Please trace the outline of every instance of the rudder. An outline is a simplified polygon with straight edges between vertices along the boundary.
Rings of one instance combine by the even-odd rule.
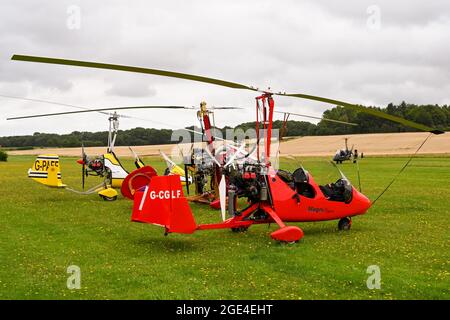
[[[50,187],[64,188],[66,186],[62,182],[59,160],[59,155],[48,154],[50,155],[38,155],[32,167],[28,171],[28,177],[39,183],[43,184]]]
[[[135,193],[132,217],[132,221],[154,224],[165,227],[167,233],[193,233],[197,227],[189,205],[183,193],[179,175],[170,175],[168,176],[154,176],[147,186]]]

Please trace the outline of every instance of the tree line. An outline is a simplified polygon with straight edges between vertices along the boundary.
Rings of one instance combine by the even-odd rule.
[[[322,120],[317,125],[303,121],[289,120],[286,124],[286,130],[283,136],[306,136],[369,133],[404,132],[417,130],[363,113],[359,113],[347,108],[337,106],[323,112],[323,117],[343,121],[357,123],[358,126],[344,125]],[[63,147],[79,147],[82,143],[86,146],[106,146],[108,138],[108,131],[94,132],[83,132],[75,131],[68,134],[35,133],[31,135],[0,137],[0,146],[7,148]],[[446,131],[450,130],[450,106],[428,105],[416,105],[403,102],[398,105],[390,104],[385,108],[372,107],[372,108],[438,129]],[[173,130],[136,127],[128,130],[120,130],[115,145],[122,146],[147,145],[176,143],[178,141],[171,141]],[[237,127],[244,130],[255,127],[255,122],[240,123]],[[274,128],[282,130],[283,121],[277,120],[273,124]],[[225,134],[225,130],[231,127],[217,128]],[[200,128],[186,127],[190,129],[198,130]]]

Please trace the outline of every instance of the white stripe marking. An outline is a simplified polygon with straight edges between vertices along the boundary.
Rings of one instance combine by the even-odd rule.
[[[144,194],[141,200],[139,208],[139,211],[142,211],[143,207],[143,205],[144,205],[148,190],[148,184],[145,188]]]

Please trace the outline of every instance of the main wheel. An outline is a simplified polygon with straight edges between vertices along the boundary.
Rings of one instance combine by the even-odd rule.
[[[248,227],[234,227],[236,228],[231,228],[232,231],[236,233],[244,232],[248,230]]]
[[[352,223],[351,218],[342,218],[341,220],[340,218],[338,225],[338,229],[344,231],[350,230],[351,226]]]

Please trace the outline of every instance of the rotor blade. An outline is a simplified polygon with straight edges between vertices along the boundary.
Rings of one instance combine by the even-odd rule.
[[[423,131],[427,131],[436,134],[441,134],[445,132],[440,130],[439,130],[399,117],[385,113],[381,111],[375,109],[349,103],[337,100],[322,97],[303,94],[277,93],[275,95],[293,97],[310,100],[323,102],[330,104],[337,105],[351,109],[355,111],[360,112],[366,113],[376,117],[383,118],[395,122],[399,123],[405,126],[418,129]]]
[[[208,110],[230,110],[241,109],[245,109],[241,107],[220,107],[212,106],[214,107],[209,107]]]
[[[63,103],[46,100],[30,98],[21,97],[13,96],[8,95],[0,94],[0,97],[11,99],[22,100],[26,101],[30,101],[34,102],[51,104],[56,105],[63,106],[80,109],[87,110],[89,110],[89,108],[78,106],[70,104]],[[98,112],[103,114],[110,115],[106,112],[103,112],[99,111]]]
[[[308,118],[316,119],[326,121],[332,122],[349,125],[356,126],[358,126],[358,124],[354,123],[337,120],[323,117],[319,117],[302,114],[294,113],[290,112],[278,111],[274,111],[275,113],[279,113],[292,115],[297,116]]]
[[[8,120],[12,120],[32,118],[40,117],[55,116],[71,114],[85,113],[94,112],[105,111],[118,110],[141,109],[185,109],[185,107],[183,106],[130,106],[126,107],[115,107],[107,108],[93,109],[73,111],[62,112],[42,114],[24,116],[12,117],[6,119]]]
[[[221,106],[217,107],[215,106],[211,106],[213,107],[208,107],[207,110],[228,110],[245,109],[242,107],[235,107]],[[199,107],[197,106],[192,106],[190,107],[186,107],[186,109],[195,110],[199,110]]]
[[[253,91],[260,91],[260,89],[241,84],[217,79],[194,75],[162,70],[110,64],[73,60],[22,55],[13,55],[11,59],[13,60],[33,62],[84,67],[114,70],[131,72],[149,74],[202,82],[237,89],[245,89]],[[297,93],[281,93],[272,93],[281,96],[287,96],[322,102],[341,106],[349,108],[359,112],[363,112],[378,117],[402,124],[403,125],[436,134],[441,134],[445,131],[434,129],[424,125],[379,111],[375,109],[369,108],[332,99]]]
[[[53,64],[75,66],[93,68],[114,70],[148,74],[170,77],[207,83],[238,89],[246,89],[254,91],[258,90],[252,87],[237,83],[217,79],[194,75],[169,71],[129,66],[93,62],[62,59],[56,58],[21,55],[13,55],[11,59],[14,60],[31,62]]]

